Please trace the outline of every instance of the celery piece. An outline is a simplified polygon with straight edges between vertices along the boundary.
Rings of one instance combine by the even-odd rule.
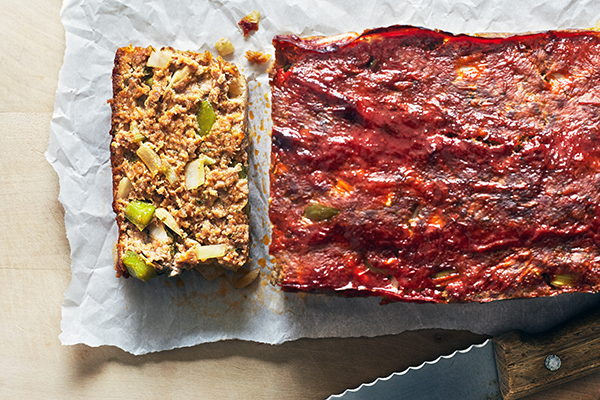
[[[203,100],[200,104],[198,108],[197,116],[197,120],[199,131],[200,136],[204,136],[208,134],[211,130],[214,124],[216,117],[214,110],[211,104],[208,100]]]
[[[550,284],[556,287],[573,287],[575,284],[575,280],[576,282],[575,276],[574,276],[570,274],[559,274],[555,275]]]
[[[241,169],[238,173],[239,178],[242,179],[246,179],[248,176],[248,168],[242,164]]]
[[[155,207],[150,203],[138,200],[132,200],[126,208],[125,213],[126,218],[134,224],[141,230],[142,230],[150,224],[154,215]]]
[[[433,279],[441,279],[446,278],[459,273],[456,270],[452,269],[448,269],[446,270],[442,270],[435,273]]]
[[[327,220],[339,214],[340,210],[330,207],[319,204],[309,204],[305,209],[303,215],[310,220],[318,222],[319,221]]]
[[[142,256],[135,252],[131,251],[126,251],[122,259],[123,264],[125,265],[130,275],[141,280],[145,282],[157,276],[155,271],[151,264],[147,263]]]
[[[130,126],[130,131],[132,134],[134,142],[140,142],[146,139],[146,137],[140,130],[136,122],[134,121],[133,121]]]

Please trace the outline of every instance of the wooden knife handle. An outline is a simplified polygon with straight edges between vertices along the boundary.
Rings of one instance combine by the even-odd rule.
[[[499,378],[499,384],[502,396],[506,400],[516,399],[583,376],[600,369],[600,309],[596,309],[590,312],[585,313],[547,332],[537,335],[529,335],[521,331],[513,331],[493,339],[494,349]],[[560,361],[560,367],[553,372],[545,366],[546,358],[552,355],[557,356]],[[552,357],[556,368],[556,358]]]

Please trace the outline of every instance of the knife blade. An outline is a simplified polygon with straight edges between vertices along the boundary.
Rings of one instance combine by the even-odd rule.
[[[378,379],[371,383],[364,384],[355,389],[348,389],[342,394],[330,396],[328,400],[340,399],[347,400],[362,400],[369,399],[388,400],[429,399],[433,400],[464,399],[480,399],[501,400],[498,382],[498,375],[495,367],[492,340],[488,339],[484,344],[474,345],[465,350],[457,351],[448,356],[442,356],[434,361],[424,363],[417,367],[410,367],[402,372],[394,373],[387,377]]]
[[[460,399],[513,400],[583,376],[600,369],[600,308],[584,313],[542,334],[531,335],[521,331],[512,331],[456,352],[388,376],[346,391],[338,395],[332,395],[328,399],[358,400],[371,399],[385,400],[422,399]]]

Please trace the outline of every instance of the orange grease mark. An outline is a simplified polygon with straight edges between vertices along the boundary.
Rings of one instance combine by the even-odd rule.
[[[184,281],[183,281],[180,277],[176,279],[175,285],[178,287],[184,287],[185,285]]]
[[[266,266],[266,260],[263,258],[261,258],[257,261],[259,265],[263,268],[267,267]]]
[[[259,144],[261,137],[259,134],[257,137],[257,144]]]
[[[261,82],[258,82],[258,87],[261,87]]]
[[[254,153],[255,151],[255,156],[258,156],[259,155],[259,151],[255,149]]]
[[[165,286],[169,288],[170,288],[172,287],[171,282],[166,280],[165,282]]]
[[[268,235],[265,234],[263,238],[263,243],[268,246],[270,243],[270,241]]]
[[[254,119],[254,115],[253,111],[249,111],[249,115],[250,119]]]
[[[261,119],[261,123],[260,128],[261,131],[264,131],[264,119]]]

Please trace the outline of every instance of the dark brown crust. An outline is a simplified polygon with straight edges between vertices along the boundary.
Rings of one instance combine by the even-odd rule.
[[[113,82],[111,145],[111,163],[113,171],[113,208],[119,228],[116,269],[118,276],[129,276],[121,261],[124,251],[131,250],[140,254],[153,265],[157,273],[168,273],[172,276],[190,268],[223,268],[235,270],[244,264],[248,258],[249,224],[245,210],[248,200],[248,180],[241,172],[247,170],[247,86],[244,78],[235,66],[209,54],[180,51],[169,48],[161,50],[170,54],[171,60],[166,68],[151,68],[146,65],[154,48],[134,48],[130,46],[118,49],[112,76]],[[148,228],[141,231],[125,218],[124,211],[128,203],[134,199],[151,201],[154,206],[166,209],[175,219],[184,232],[184,238],[165,228],[169,234],[169,241],[161,241],[148,233]],[[163,165],[169,164],[178,179],[175,183],[167,181],[164,171],[153,175],[135,153],[142,142],[133,141],[133,132],[137,130],[146,136],[143,141],[160,155]],[[203,155],[212,158],[216,163],[205,167],[206,182],[197,189],[189,190],[185,187],[185,165]],[[210,133],[203,137],[198,134],[196,115],[201,100],[209,100],[216,112],[216,120]],[[204,261],[198,260],[194,250],[197,245],[226,244],[228,249],[225,256]],[[131,180],[133,187],[126,198],[118,198],[119,182],[126,177]],[[164,224],[154,215],[153,224],[164,228]],[[175,73],[181,73],[182,79],[174,79]]]

